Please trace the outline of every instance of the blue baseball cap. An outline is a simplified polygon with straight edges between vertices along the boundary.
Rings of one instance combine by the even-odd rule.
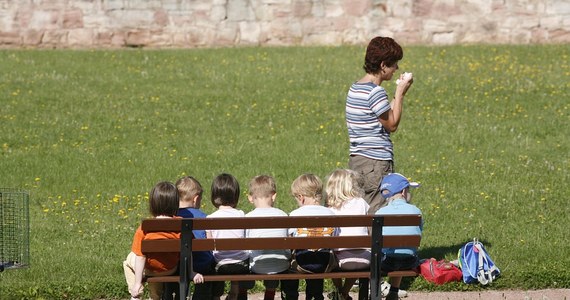
[[[411,182],[405,177],[401,174],[397,173],[391,173],[383,177],[381,184],[379,189],[381,194],[385,199],[389,198],[402,191],[407,187],[411,187],[415,188],[420,186],[420,184],[416,182]]]

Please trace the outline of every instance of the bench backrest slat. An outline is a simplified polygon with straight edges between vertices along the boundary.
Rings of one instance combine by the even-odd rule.
[[[180,232],[182,224],[182,219],[176,218],[156,218],[154,219],[144,219],[141,226],[143,231],[146,232]]]
[[[193,226],[194,229],[209,229],[213,228],[220,229],[229,229],[272,228],[288,228],[292,226],[291,217],[285,216],[280,217],[248,217],[244,223],[243,218],[228,218],[224,219],[218,218],[212,218],[194,219]],[[372,219],[368,216],[362,216],[358,215],[356,216],[301,216],[295,217],[294,225],[299,228],[308,227],[343,227],[372,226]]]
[[[163,240],[143,240],[142,242],[141,249],[143,253],[163,253],[180,252],[180,240],[176,239],[165,239]]]
[[[385,215],[384,218],[384,226],[420,226],[421,224],[421,215]]]
[[[256,250],[279,249],[298,249],[331,248],[370,248],[370,236],[350,236],[348,237],[303,237],[295,238],[291,237],[287,238],[253,238],[244,243],[242,239],[208,239],[192,240],[192,251],[225,250]],[[180,252],[180,240],[145,240],[142,244],[142,249],[143,253],[154,252]],[[419,247],[421,236],[383,236],[383,247],[409,247],[412,245]]]

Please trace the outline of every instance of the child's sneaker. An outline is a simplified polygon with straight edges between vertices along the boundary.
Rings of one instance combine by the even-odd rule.
[[[386,297],[388,299],[387,297],[389,293],[391,285],[388,282],[384,281],[383,281],[380,288],[382,296],[382,297]],[[404,298],[408,296],[408,295],[407,291],[400,289],[399,290],[397,296],[401,298]]]

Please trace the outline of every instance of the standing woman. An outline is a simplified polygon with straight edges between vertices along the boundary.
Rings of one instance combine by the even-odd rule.
[[[400,75],[400,79],[397,84],[394,98],[390,103],[386,90],[381,86],[382,82],[391,80],[398,67],[398,63],[403,57],[403,51],[400,45],[391,38],[387,37],[375,37],[370,42],[367,48],[363,67],[366,73],[361,79],[352,84],[348,92],[346,104],[346,120],[350,144],[349,168],[360,173],[364,181],[364,198],[370,205],[369,213],[373,214],[384,205],[385,201],[378,191],[379,184],[384,176],[394,171],[394,160],[393,145],[389,135],[397,130],[402,116],[404,96],[414,81],[410,73]]]

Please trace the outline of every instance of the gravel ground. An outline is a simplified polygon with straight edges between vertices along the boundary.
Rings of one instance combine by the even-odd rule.
[[[547,289],[543,290],[531,290],[527,291],[511,290],[489,291],[467,292],[419,292],[409,291],[407,297],[400,299],[405,300],[486,300],[570,300],[570,289]],[[263,294],[259,293],[249,295],[248,300],[263,300]],[[351,293],[352,298],[357,300],[357,293]],[[279,295],[278,293],[274,299],[279,299]],[[299,300],[303,299],[303,295],[301,295]]]

